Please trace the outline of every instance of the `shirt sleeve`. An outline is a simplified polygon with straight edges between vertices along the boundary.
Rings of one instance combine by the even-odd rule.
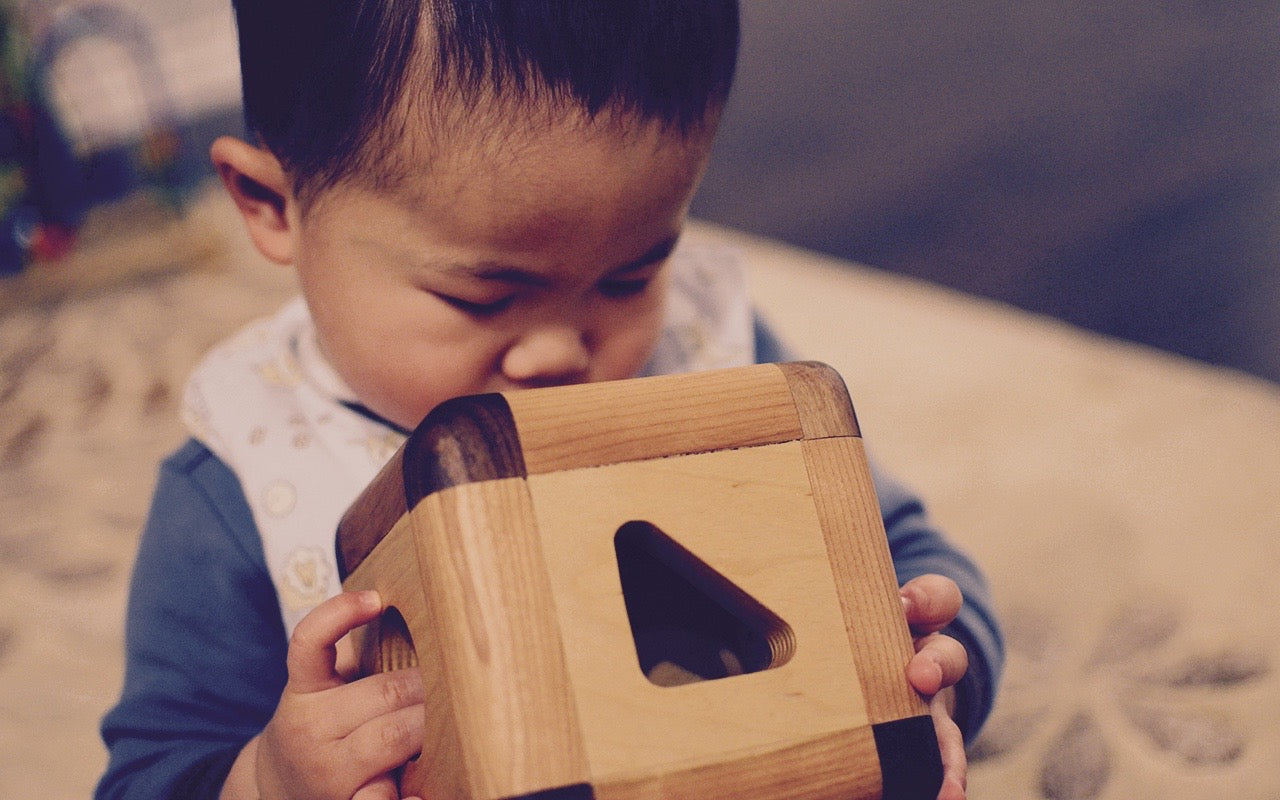
[[[970,667],[957,686],[957,706],[955,718],[967,742],[972,742],[990,713],[1004,660],[1004,645],[985,576],[973,561],[941,533],[930,519],[922,500],[906,486],[884,471],[872,456],[870,465],[899,585],[919,575],[932,573],[947,576],[957,583],[964,598],[964,605],[955,620],[944,632],[958,640],[967,650]],[[793,360],[794,356],[757,313],[754,325],[757,364]]]
[[[126,669],[121,699],[103,720],[101,732],[109,753],[109,765],[96,790],[96,798],[216,798],[239,749],[265,726],[275,708],[285,682],[287,645],[275,595],[249,509],[233,473],[204,447],[190,441],[163,464],[148,520],[141,539],[131,584],[126,623]]]

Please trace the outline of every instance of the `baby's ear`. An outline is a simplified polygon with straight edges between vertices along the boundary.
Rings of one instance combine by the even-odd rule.
[[[278,159],[268,150],[236,138],[223,136],[214,141],[210,153],[214,166],[244,220],[251,239],[259,251],[268,259],[279,264],[292,264],[294,253],[294,235],[291,208],[295,201],[290,183]]]

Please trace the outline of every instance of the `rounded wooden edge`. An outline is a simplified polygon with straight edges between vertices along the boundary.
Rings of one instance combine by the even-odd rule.
[[[499,393],[456,397],[437,406],[414,431],[404,446],[403,473],[407,508],[412,509],[422,498],[441,490],[470,483],[514,477],[528,477],[514,418],[506,398]]]
[[[344,581],[363,561],[373,549],[388,533],[407,509],[402,474],[403,446],[393,456],[344,513],[338,524],[335,540],[336,558],[340,580]]]
[[[861,435],[855,412],[844,380],[837,370],[824,363],[815,361],[780,363],[776,365],[784,374],[800,419],[805,439],[811,439]]]
[[[903,718],[872,725],[880,765],[883,788],[882,800],[932,800],[937,797],[943,778],[943,768],[933,720],[927,715]]]
[[[500,393],[457,397],[440,404],[420,423],[397,452],[347,510],[339,523],[335,545],[340,576],[343,580],[354,571],[404,514],[411,510],[426,496],[450,487],[481,481],[527,475],[513,416],[506,400]]]

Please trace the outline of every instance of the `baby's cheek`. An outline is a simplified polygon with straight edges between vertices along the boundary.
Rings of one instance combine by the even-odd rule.
[[[663,310],[661,303],[655,303],[653,307],[638,310],[636,315],[627,320],[627,324],[616,331],[610,345],[611,355],[602,360],[607,361],[606,367],[610,374],[602,379],[619,379],[633,377],[639,373],[651,356],[658,342],[662,330]]]
[[[648,360],[657,342],[657,335],[637,335],[633,333],[624,339],[617,341],[612,349],[604,358],[596,371],[599,375],[595,380],[616,380],[634,377],[639,373]]]
[[[372,352],[366,355],[366,364],[356,366],[351,370],[356,375],[348,381],[358,400],[371,411],[405,429],[412,429],[443,398],[438,395],[442,387],[442,382],[429,380],[434,367],[408,354],[395,354],[385,347],[382,352]]]

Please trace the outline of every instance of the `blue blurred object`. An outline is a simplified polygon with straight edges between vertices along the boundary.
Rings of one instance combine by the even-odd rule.
[[[0,73],[0,274],[18,273],[33,260],[58,260],[74,246],[75,235],[92,205],[118,199],[142,187],[156,190],[163,200],[179,209],[193,181],[185,179],[181,161],[182,143],[175,114],[146,24],[132,13],[114,5],[102,4],[61,8],[44,4],[41,21],[31,23],[0,1],[0,45],[3,49],[3,67]],[[53,68],[72,45],[91,37],[103,37],[119,45],[129,54],[143,92],[148,119],[138,142],[79,155],[51,106]]]

